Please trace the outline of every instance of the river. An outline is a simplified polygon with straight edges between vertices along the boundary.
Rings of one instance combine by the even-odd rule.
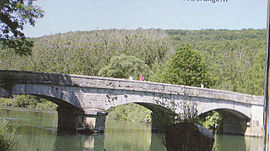
[[[16,128],[16,139],[17,143],[14,150],[17,151],[166,151],[164,144],[164,136],[161,134],[151,133],[151,126],[149,125],[131,122],[107,120],[106,123],[106,130],[104,134],[96,134],[87,136],[78,134],[76,135],[71,135],[57,134],[57,111],[44,111],[32,109],[10,108],[0,108],[0,116],[5,118],[12,122],[12,123]],[[262,138],[226,135],[215,135],[215,142],[214,151],[262,151],[263,142]]]

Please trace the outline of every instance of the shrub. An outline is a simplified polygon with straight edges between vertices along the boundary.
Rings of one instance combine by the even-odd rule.
[[[2,118],[0,118],[0,149],[1,151],[4,150],[2,151],[8,150],[12,150],[10,149],[14,146],[15,142],[14,140],[15,136],[15,130],[13,129],[12,128],[10,123],[6,120]]]

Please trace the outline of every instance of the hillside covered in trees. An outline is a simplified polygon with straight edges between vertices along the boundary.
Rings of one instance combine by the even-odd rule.
[[[200,30],[196,31],[174,30],[170,30],[166,31],[173,42],[175,44],[173,45],[187,43],[192,46],[190,48],[200,51],[206,63],[212,79],[215,83],[210,88],[227,90],[237,92],[250,94],[255,95],[263,95],[264,89],[265,52],[266,48],[266,30],[255,30],[251,29],[245,30]]]
[[[17,54],[11,49],[2,49],[0,52],[0,70],[19,70],[62,73],[96,76],[104,76],[120,78],[127,78],[131,76],[137,80],[141,74],[145,76],[145,80],[151,81],[198,86],[202,83],[209,88],[226,90],[257,95],[263,95],[264,89],[264,79],[266,36],[266,30],[254,30],[252,29],[244,30],[161,30],[157,29],[147,30],[142,29],[132,30],[113,30],[104,30],[84,32],[72,32],[41,37],[34,39],[34,46],[31,55],[21,55]]]

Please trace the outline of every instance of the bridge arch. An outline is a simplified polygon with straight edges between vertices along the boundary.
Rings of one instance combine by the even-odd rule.
[[[14,84],[12,88],[13,89],[8,92],[10,93],[1,93],[0,97],[8,97],[14,95],[21,95],[25,94],[28,95],[32,95],[40,97],[48,100],[53,102],[62,107],[72,108],[80,110],[81,106],[80,102],[76,95],[73,94],[73,93],[66,90],[62,87],[50,85],[46,85],[26,84]]]
[[[143,107],[144,108],[151,111],[150,115],[151,119],[151,124],[153,133],[154,132],[159,132],[165,128],[167,128],[167,126],[174,123],[176,115],[177,115],[175,112],[159,104],[140,102],[135,102],[131,103],[125,103],[120,105],[114,106],[107,110],[110,110],[114,108],[119,108],[117,107],[124,106],[130,104],[136,104]],[[110,115],[110,112],[108,112],[108,115]]]
[[[31,95],[46,99],[47,100],[52,102],[58,105],[57,109],[58,117],[58,126],[57,124],[58,131],[62,132],[73,133],[71,134],[76,133],[77,128],[82,127],[82,128],[88,126],[84,121],[84,113],[79,100],[81,100],[72,92],[70,92],[68,87],[55,85],[37,84],[25,83],[27,84],[16,83],[12,83],[12,87],[0,87],[0,97],[8,97],[16,95]]]
[[[58,105],[57,109],[56,109],[58,116],[58,122],[57,126],[58,132],[61,132],[73,134],[76,133],[78,127],[85,127],[83,116],[83,112],[82,109],[79,108],[74,105],[69,103],[68,101],[62,100],[58,98],[53,95],[48,95],[40,93],[12,93],[12,95],[4,96],[3,95],[1,96],[0,97],[8,97],[16,95],[30,95],[45,99],[54,103]]]
[[[230,112],[239,117],[244,118],[251,119],[251,114],[250,109],[245,110],[238,108],[236,108],[233,106],[222,107],[218,106],[209,106],[211,107],[204,108],[199,111],[198,116],[200,116],[200,115],[214,110],[219,112],[222,111],[226,111]]]
[[[212,110],[208,110],[207,112],[202,113],[199,115],[201,118],[205,118],[208,112],[215,111],[219,113],[219,114],[222,118],[221,123],[218,124],[220,124],[219,127],[215,127],[218,128],[214,130],[216,130],[220,133],[225,134],[230,134],[245,135],[246,132],[250,126],[250,122],[251,118],[250,116],[249,118],[247,114],[243,114],[243,112],[228,108],[221,108],[215,107],[217,108],[212,108]]]

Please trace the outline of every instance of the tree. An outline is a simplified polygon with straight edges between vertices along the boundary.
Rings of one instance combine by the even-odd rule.
[[[162,81],[160,82],[164,82],[173,84],[184,85],[195,86],[199,86],[203,84],[208,87],[211,85],[211,81],[209,76],[210,76],[207,71],[206,65],[201,56],[200,52],[195,50],[191,49],[189,45],[186,45],[182,47],[178,47],[176,52],[168,62],[165,71],[162,73],[161,78],[162,76]]]
[[[135,79],[138,79],[140,75],[144,75],[147,79],[149,77],[149,73],[150,69],[143,61],[133,56],[123,54],[119,56],[113,56],[110,61],[110,63],[99,71],[98,75],[101,76],[111,77],[118,78],[126,78],[126,79],[130,76],[131,76]]]
[[[222,115],[216,111],[214,110],[203,114],[199,117],[197,122],[202,125],[206,128],[210,130],[211,129],[215,131],[216,130],[220,130],[218,129],[222,127],[220,127],[222,123]]]
[[[252,85],[250,89],[248,89],[248,93],[250,94],[257,95],[264,95],[264,89],[265,71],[265,49],[262,49],[258,52],[257,53],[255,59],[254,64],[250,72],[248,73],[251,75]]]
[[[1,0],[0,5],[0,31],[1,29],[0,37],[0,41],[2,45],[6,47],[15,49],[16,52],[20,54],[30,54],[31,52],[31,47],[33,47],[33,42],[29,40],[27,40],[23,32],[22,31],[25,24],[28,23],[33,26],[35,25],[35,20],[41,17],[43,17],[44,11],[40,9],[41,8],[37,6],[32,3],[36,0]]]

